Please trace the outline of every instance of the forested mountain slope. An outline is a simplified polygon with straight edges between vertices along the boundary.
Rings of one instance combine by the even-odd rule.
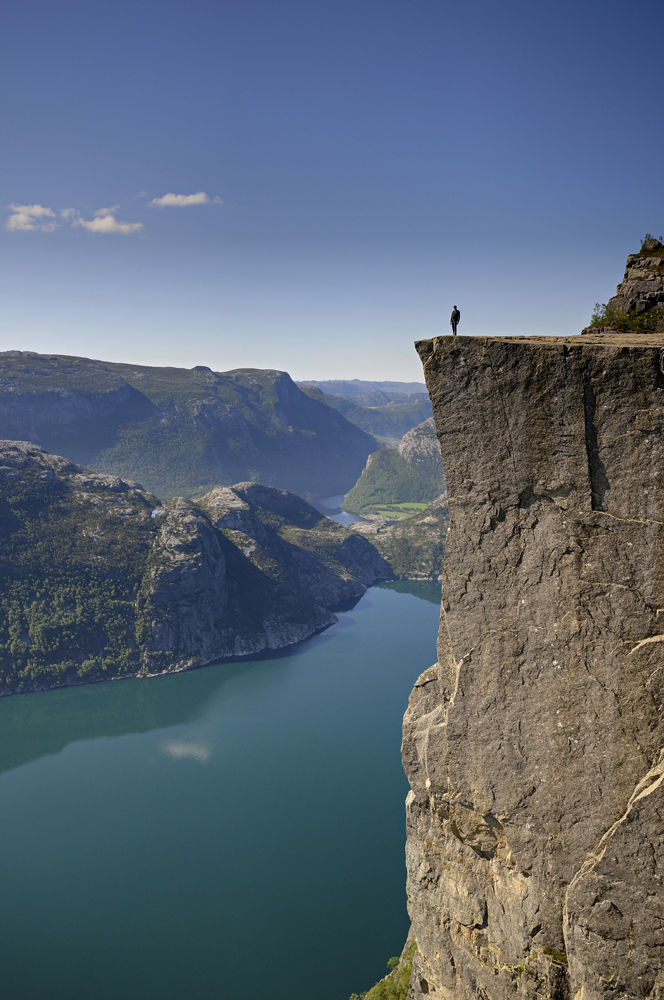
[[[27,442],[1,441],[0,454],[0,694],[127,676],[179,670],[231,656],[247,655],[288,646],[335,622],[331,608],[360,596],[373,581],[392,576],[390,568],[369,541],[327,519],[297,495],[256,484],[216,488],[195,504],[179,497],[162,505],[133,482],[94,473]]]
[[[346,496],[343,505],[345,509],[357,513],[372,513],[374,509],[385,505],[412,502],[427,504],[441,495],[446,489],[441,455],[433,420],[429,418],[406,433],[396,448],[379,450],[371,455],[358,481]]]
[[[202,366],[189,370],[109,363],[83,358],[13,351],[0,353],[0,438],[30,441],[98,471],[136,480],[163,499],[177,495],[195,497],[216,486],[253,479],[310,497],[340,494],[352,487],[377,441],[337,412],[299,389],[285,372],[247,368],[218,374]]]

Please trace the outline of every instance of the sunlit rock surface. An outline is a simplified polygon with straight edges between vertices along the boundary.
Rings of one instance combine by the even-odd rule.
[[[664,336],[592,333],[572,338],[438,338],[417,343],[434,409],[448,488],[450,522],[445,561],[438,663],[417,680],[404,723],[403,759],[411,787],[407,802],[408,901],[418,948],[411,983],[410,1000],[431,994],[450,998],[561,997],[659,997],[664,956],[664,794],[662,756],[664,745],[664,506],[662,436],[664,421]]]

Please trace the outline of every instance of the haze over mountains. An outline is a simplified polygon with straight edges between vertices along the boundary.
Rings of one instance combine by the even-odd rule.
[[[226,657],[247,655],[296,643],[335,621],[331,608],[358,597],[376,580],[395,577],[439,578],[448,513],[444,500],[423,510],[387,511],[344,529],[301,499],[366,491],[379,468],[390,476],[395,459],[402,474],[395,481],[400,499],[420,501],[421,509],[444,489],[432,420],[417,420],[431,409],[427,395],[367,388],[351,397],[329,396],[316,386],[297,386],[286,372],[254,369],[217,373],[202,365],[190,370],[107,363],[91,359],[13,351],[0,355],[0,516],[0,693],[182,669]],[[379,430],[412,428],[396,450],[380,450],[379,440],[355,424],[369,416]],[[379,502],[395,499],[382,491]]]
[[[398,396],[416,394],[428,396],[426,386],[421,382],[369,381],[356,379],[349,380],[298,380],[298,386],[314,386],[329,394],[343,395],[350,398],[363,395],[367,393],[377,391]]]
[[[298,383],[303,391],[341,413],[351,422],[376,438],[383,446],[393,447],[406,432],[432,415],[431,405],[424,386],[414,383],[380,382],[373,383],[357,380],[337,380],[317,383]]]
[[[286,372],[248,368],[219,374],[202,365],[189,370],[110,363],[84,358],[11,351],[0,354],[0,438],[30,441],[49,451],[101,472],[136,481],[162,499],[199,496],[216,486],[251,480],[289,490],[305,497],[343,494],[354,485],[370,453],[378,447],[375,439],[321,401],[300,390]]]

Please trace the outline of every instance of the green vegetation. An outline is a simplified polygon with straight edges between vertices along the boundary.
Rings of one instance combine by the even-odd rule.
[[[383,557],[389,562],[395,577],[409,579],[440,579],[442,575],[445,550],[445,542],[449,521],[449,513],[446,496],[443,495],[417,513],[404,518],[397,523],[370,536],[375,546]]]
[[[150,513],[157,501],[151,496],[126,486],[122,490],[100,477],[96,482],[82,480],[77,491],[68,488],[67,479],[83,471],[62,462],[59,477],[47,463],[21,463],[20,455],[18,469],[5,478],[0,516],[1,553],[0,572],[0,690],[19,691],[136,673],[141,667],[141,645],[136,635],[142,626],[136,600],[156,527]],[[4,462],[11,463],[11,455],[4,454]]]
[[[344,499],[343,507],[371,520],[374,515],[398,522],[388,526],[380,523],[367,531],[375,547],[388,562],[396,578],[415,579],[439,579],[442,573],[446,534],[449,521],[443,465],[432,417],[406,433],[396,449],[386,449],[372,454],[359,480]]]
[[[4,394],[0,420],[0,438],[33,441],[51,452],[100,471],[141,483],[165,500],[176,495],[191,497],[204,493],[216,485],[230,485],[238,481],[258,480],[308,496],[326,496],[344,492],[354,484],[377,441],[320,400],[300,390],[285,372],[244,369],[218,374],[202,366],[190,370],[107,363],[86,359],[12,351],[0,354],[0,394]]]
[[[228,656],[247,654],[292,643],[335,621],[327,609],[359,597],[373,581],[391,577],[390,568],[367,539],[337,525],[294,494],[255,484],[215,489],[195,504],[180,497],[160,505],[155,496],[117,478],[99,475],[23,442],[2,442],[0,454],[0,695],[178,669]]]
[[[360,994],[352,994],[349,1000],[405,1000],[408,992],[412,970],[414,956],[417,949],[417,944],[414,939],[406,947],[399,958],[395,957],[389,959],[387,965],[391,970],[389,974],[378,982],[369,990]]]
[[[628,313],[611,309],[605,304],[597,303],[591,317],[590,327],[610,327],[618,330],[639,333],[649,333],[661,329],[664,325],[664,308],[655,309],[637,314],[632,311]]]
[[[441,459],[425,465],[410,465],[397,449],[384,449],[373,454],[356,484],[346,495],[343,504],[344,509],[356,513],[377,513],[378,508],[396,504],[411,503],[426,504],[441,494],[445,490]]]
[[[566,965],[568,962],[567,954],[558,952],[547,947],[542,947],[542,953],[548,957],[557,964]]]
[[[371,508],[371,513],[375,513],[384,517],[394,517],[403,518],[408,517],[426,508],[426,503],[400,503],[381,506]]]

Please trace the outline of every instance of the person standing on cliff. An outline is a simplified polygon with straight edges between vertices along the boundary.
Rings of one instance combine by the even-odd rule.
[[[457,327],[460,320],[460,312],[455,304],[451,315],[450,324],[452,327],[453,336],[457,336]]]

